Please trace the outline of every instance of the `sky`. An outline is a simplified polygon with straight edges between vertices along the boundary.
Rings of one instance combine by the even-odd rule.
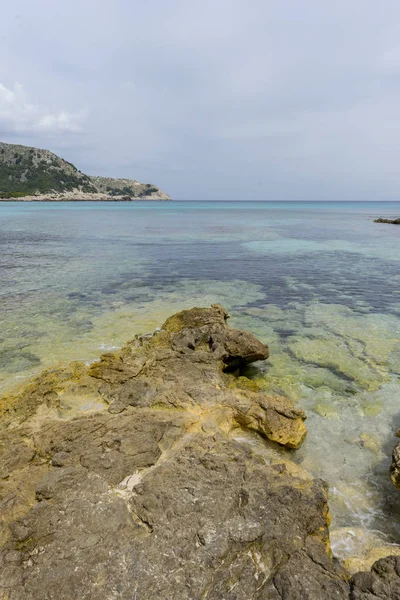
[[[400,200],[400,3],[396,0],[336,0],[332,2],[317,0],[73,0],[61,3],[51,0],[17,0],[2,4],[0,32],[0,141],[49,148],[89,174],[133,178],[159,186],[176,200]]]

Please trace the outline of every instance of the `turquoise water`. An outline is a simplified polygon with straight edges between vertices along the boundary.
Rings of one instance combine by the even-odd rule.
[[[138,203],[14,203],[0,204],[0,389],[7,389],[46,366],[72,359],[92,360],[106,349],[119,347],[137,333],[155,330],[171,312],[186,307],[220,302],[229,308],[234,326],[249,329],[270,345],[271,359],[252,373],[267,391],[284,393],[303,406],[308,414],[309,436],[303,448],[294,455],[295,460],[329,482],[336,553],[343,555],[354,550],[360,536],[374,544],[400,542],[400,495],[391,486],[387,475],[390,451],[396,441],[392,433],[400,426],[400,227],[372,223],[377,216],[400,217],[400,203],[142,202]]]

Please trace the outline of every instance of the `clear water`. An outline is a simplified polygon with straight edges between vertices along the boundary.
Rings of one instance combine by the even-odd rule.
[[[372,223],[377,216],[400,217],[400,203],[368,203],[144,202],[136,203],[0,204],[0,389],[4,390],[48,365],[75,359],[91,360],[107,349],[119,347],[137,333],[155,330],[171,312],[187,307],[220,302],[231,310],[233,326],[249,329],[270,345],[271,360],[252,372],[266,390],[284,393],[307,410],[309,434],[305,445],[291,457],[329,482],[335,552],[342,557],[363,545],[400,542],[400,497],[387,478],[391,450],[396,441],[393,433],[400,425],[400,227]]]

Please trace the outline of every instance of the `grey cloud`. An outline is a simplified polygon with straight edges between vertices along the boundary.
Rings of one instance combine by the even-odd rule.
[[[282,1],[246,0],[148,0],[92,0],[55,3],[50,0],[16,0],[2,9],[4,22],[9,24],[0,42],[0,80],[9,91],[20,80],[31,105],[47,107],[26,134],[29,143],[50,147],[89,172],[133,177],[158,184],[175,198],[238,199],[396,199],[399,183],[397,157],[399,153],[398,112],[400,86],[400,49],[399,40],[400,5],[390,0],[381,5],[371,0],[324,2],[317,0]],[[6,129],[0,112],[3,138],[15,134],[15,125]]]

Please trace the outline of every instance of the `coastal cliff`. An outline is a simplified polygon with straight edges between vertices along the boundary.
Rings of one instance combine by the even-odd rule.
[[[31,147],[0,142],[0,200],[7,201],[17,200],[22,201],[71,201],[76,200],[99,201],[159,200],[170,200],[169,196],[153,185],[141,183],[135,180],[100,177],[87,175],[78,170],[74,165],[59,157],[52,152]]]
[[[201,600],[367,600],[371,598],[399,598],[400,584],[400,557],[382,558],[366,571],[351,576],[332,556],[329,538],[329,514],[326,485],[293,463],[285,449],[297,449],[306,438],[305,414],[285,397],[262,393],[255,382],[243,376],[242,369],[251,362],[268,359],[269,349],[250,333],[227,327],[228,314],[219,304],[208,308],[196,308],[172,315],[154,335],[138,336],[116,353],[108,353],[89,366],[79,363],[46,371],[30,383],[0,399],[0,600],[76,599]]]

